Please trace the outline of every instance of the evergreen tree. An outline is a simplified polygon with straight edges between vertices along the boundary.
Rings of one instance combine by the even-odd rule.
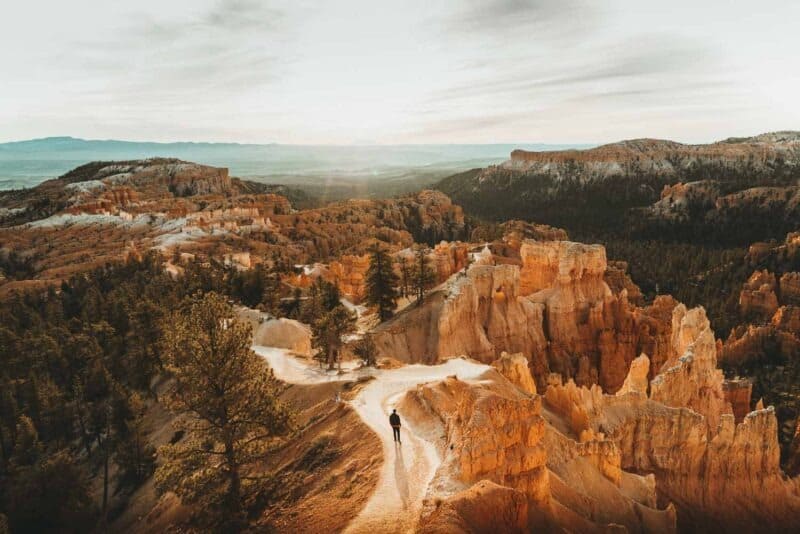
[[[436,274],[430,264],[427,254],[427,249],[419,245],[415,251],[415,255],[413,277],[413,285],[417,298],[417,303],[423,303],[425,292],[436,280]]]
[[[397,292],[398,278],[394,271],[393,265],[390,256],[382,247],[375,245],[370,249],[370,264],[366,274],[366,302],[370,305],[377,307],[380,319],[384,321],[390,318],[397,306],[398,290]]]
[[[156,471],[156,484],[160,491],[173,491],[188,503],[197,503],[200,510],[219,510],[226,530],[234,530],[242,526],[244,493],[252,486],[258,487],[260,480],[250,477],[244,478],[243,469],[265,455],[275,438],[290,429],[290,413],[286,405],[279,400],[280,385],[266,365],[250,348],[252,333],[249,325],[236,319],[232,308],[224,298],[213,292],[193,300],[184,312],[176,315],[170,328],[166,330],[164,355],[167,369],[174,379],[174,388],[166,400],[172,410],[189,415],[187,422],[188,437],[181,442],[163,448],[164,463]]]
[[[340,362],[340,351],[344,343],[342,337],[347,334],[355,331],[356,323],[356,316],[343,306],[339,305],[325,314],[312,324],[312,347],[319,349],[317,356],[321,363],[327,361],[328,369],[332,370],[336,362]]]

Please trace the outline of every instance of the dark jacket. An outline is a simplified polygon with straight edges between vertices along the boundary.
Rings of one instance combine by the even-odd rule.
[[[398,414],[394,413],[392,413],[389,418],[390,425],[394,427],[398,427],[401,426],[400,418]]]

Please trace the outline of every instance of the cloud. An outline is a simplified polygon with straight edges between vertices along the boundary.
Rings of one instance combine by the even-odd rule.
[[[80,92],[87,97],[112,99],[117,105],[126,106],[138,105],[144,101],[146,106],[165,107],[189,103],[207,104],[226,97],[231,98],[267,85],[277,79],[281,63],[279,57],[272,48],[272,44],[282,37],[283,12],[265,2],[253,0],[219,0],[205,10],[179,18],[167,18],[148,13],[134,15],[121,27],[78,44],[81,53],[65,57],[61,68],[71,69],[74,75],[70,78],[83,77],[88,84],[94,79],[98,83],[87,90],[81,83]]]
[[[531,40],[562,42],[570,40],[580,31],[588,32],[601,13],[597,6],[581,0],[469,0],[458,4],[460,8],[455,10],[449,17],[446,26],[452,33],[488,38],[501,44],[506,43],[509,38],[516,38],[522,34]]]
[[[623,85],[617,90],[640,91],[663,87],[666,78],[670,78],[671,84],[685,80],[690,83],[697,83],[697,78],[702,77],[714,62],[714,55],[702,46],[685,41],[679,42],[667,36],[655,36],[649,35],[624,40],[619,43],[603,46],[595,46],[592,54],[580,52],[572,56],[563,56],[559,62],[521,62],[499,63],[490,76],[481,76],[450,87],[433,95],[431,102],[444,102],[456,99],[487,98],[513,98],[521,101],[548,93],[572,94],[592,91],[594,87],[610,84]]]

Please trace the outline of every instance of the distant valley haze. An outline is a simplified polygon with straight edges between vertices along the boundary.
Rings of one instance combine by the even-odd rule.
[[[534,150],[559,150],[567,148],[586,148],[588,144],[556,145],[528,143],[480,145],[458,144],[426,145],[302,145],[183,142],[162,143],[109,140],[87,140],[70,137],[53,137],[0,144],[0,190],[34,186],[44,180],[56,177],[84,163],[100,160],[130,160],[157,157],[168,157],[228,168],[232,175],[269,183],[280,183],[319,186],[332,179],[338,185],[353,185],[376,181],[402,181],[404,190],[426,185],[455,172],[502,162],[508,158],[512,149],[523,148]]]

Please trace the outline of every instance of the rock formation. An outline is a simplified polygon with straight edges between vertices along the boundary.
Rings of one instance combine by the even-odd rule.
[[[421,532],[492,532],[509,530],[513,532],[550,531],[603,532],[612,525],[622,525],[633,532],[675,532],[675,512],[672,506],[662,509],[657,506],[654,480],[620,470],[621,455],[615,443],[598,434],[584,435],[580,443],[558,429],[564,424],[541,416],[541,397],[531,398],[509,388],[510,384],[496,375],[486,374],[479,384],[460,381],[453,377],[439,383],[420,386],[405,397],[404,412],[434,413],[443,425],[443,462],[434,478],[438,504],[424,512]],[[447,477],[455,477],[462,485],[443,482]]]
[[[638,308],[628,303],[626,290],[614,295],[604,280],[606,269],[605,251],[602,247],[566,242],[541,242],[525,241],[521,246],[522,265],[492,265],[491,258],[476,260],[466,275],[460,273],[451,278],[443,288],[430,294],[423,305],[409,307],[396,317],[378,327],[375,338],[379,351],[384,355],[407,361],[432,363],[441,358],[465,355],[487,362],[494,361],[504,351],[525,354],[539,389],[544,390],[549,372],[557,372],[566,377],[574,377],[579,384],[600,383],[606,391],[613,392],[622,386],[633,358],[643,352],[651,358],[651,377],[670,356],[671,311],[675,304],[671,298],[662,297],[646,308]]]
[[[622,469],[655,474],[657,489],[678,507],[679,524],[691,529],[740,529],[744,531],[790,531],[800,519],[800,486],[795,482],[786,480],[780,470],[776,419],[772,407],[747,414],[738,425],[725,400],[721,375],[712,369],[716,350],[702,309],[686,311],[680,304],[674,311],[674,351],[681,356],[672,362],[652,381],[650,399],[639,393],[609,397],[594,389],[579,388],[571,383],[564,386],[552,385],[545,396],[547,406],[565,416],[572,430],[584,440],[601,433],[619,446]]]

